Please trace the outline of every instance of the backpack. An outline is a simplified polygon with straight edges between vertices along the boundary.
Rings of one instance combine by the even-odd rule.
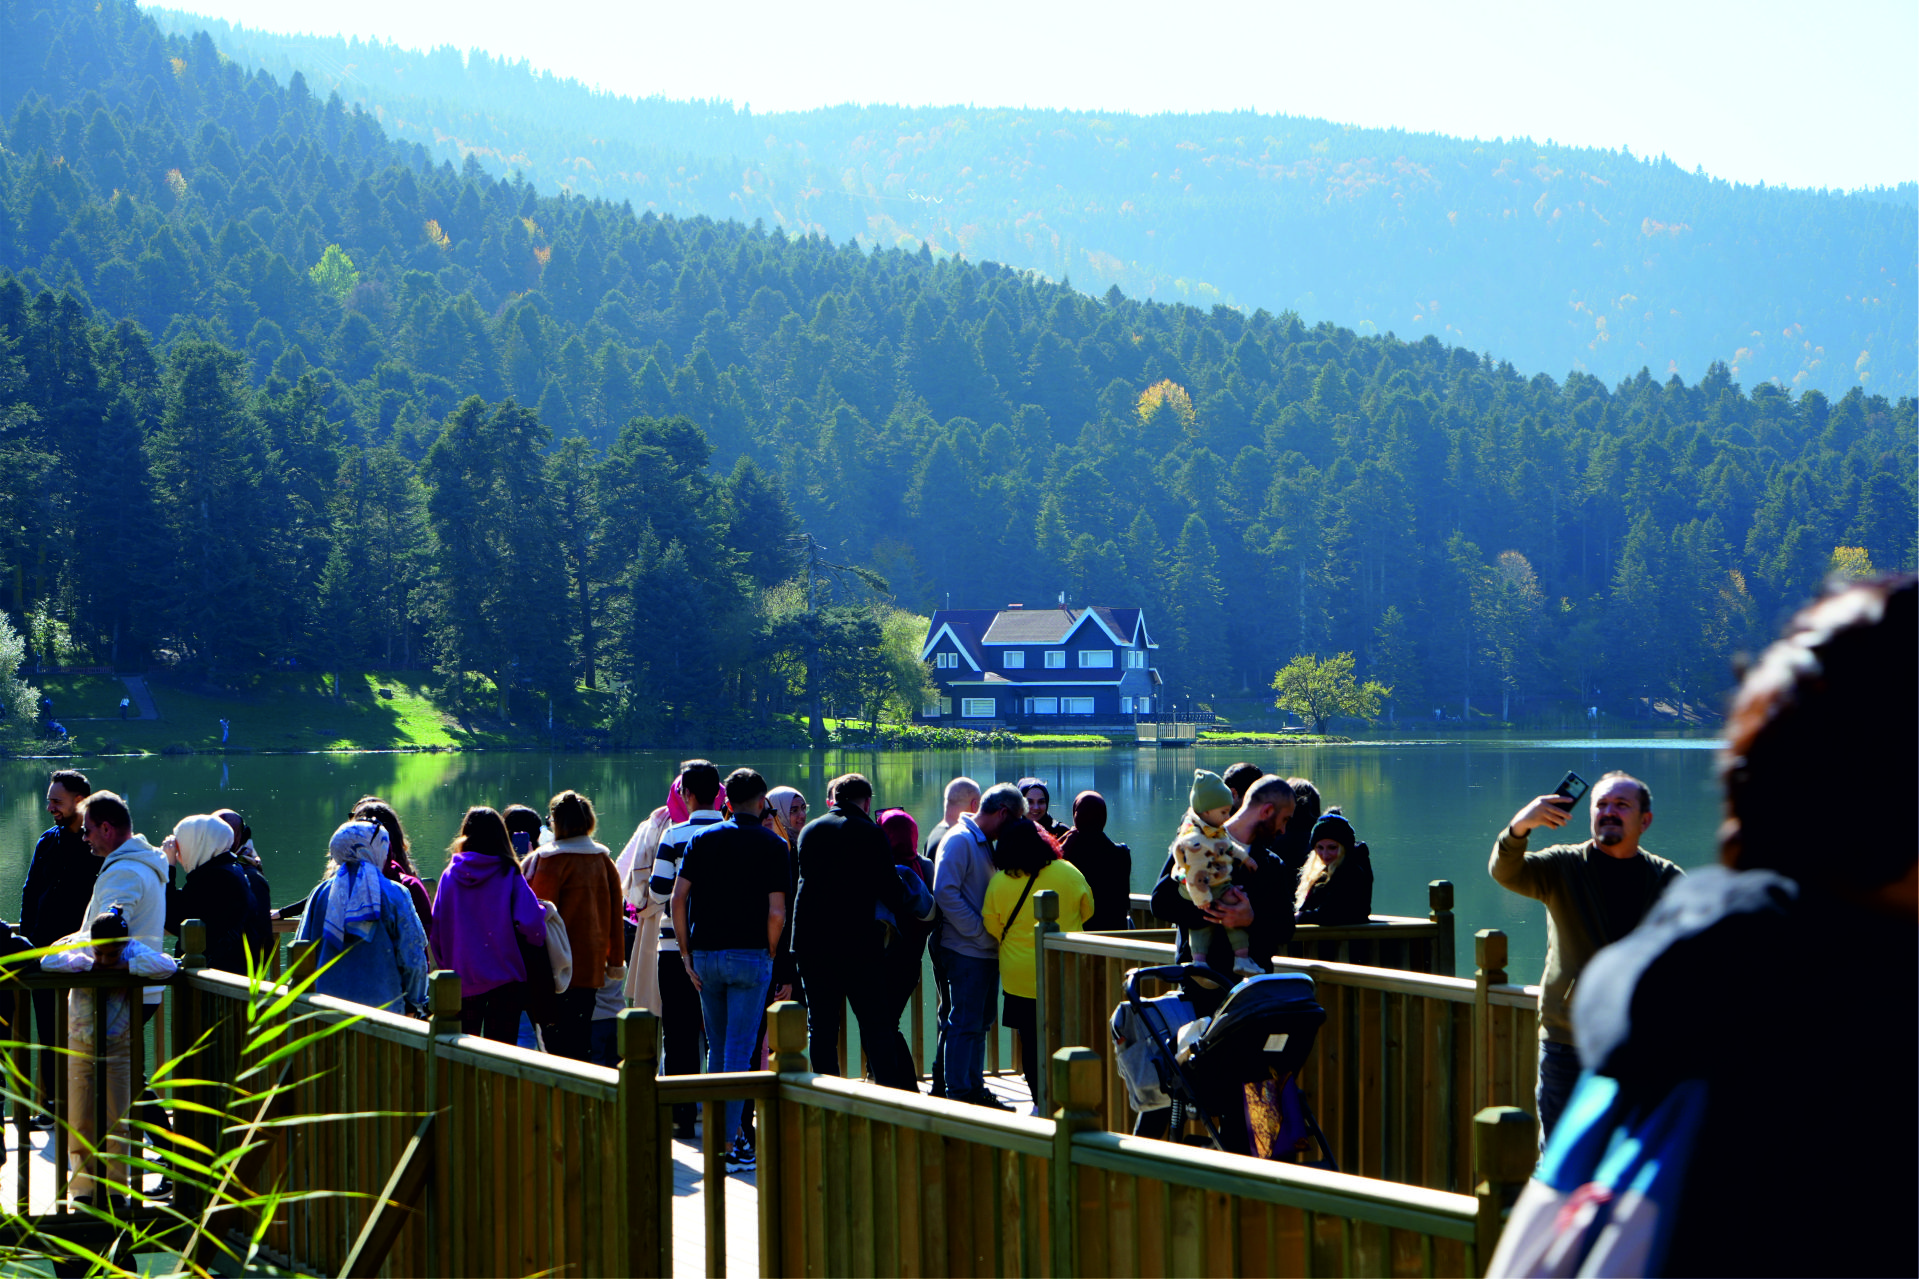
[[[1489,1276],[1654,1275],[1661,1273],[1695,1142],[1707,1106],[1708,1089],[1703,1079],[1684,1080],[1653,1101],[1628,1101],[1613,1078],[1588,1073],[1581,1078],[1537,1168],[1513,1208],[1487,1272]]]

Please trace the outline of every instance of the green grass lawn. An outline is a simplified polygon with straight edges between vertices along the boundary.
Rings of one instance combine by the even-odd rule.
[[[302,672],[275,672],[248,677],[241,688],[220,695],[158,675],[147,682],[161,719],[154,721],[75,722],[66,726],[81,751],[220,750],[222,717],[230,723],[228,750],[289,750],[451,748],[504,745],[507,738],[497,731],[469,730],[434,702],[425,672],[349,674],[336,701],[325,676]],[[117,716],[117,695],[108,713]],[[63,712],[56,694],[56,716]]]
[[[42,694],[53,701],[53,717],[61,720],[89,717],[118,717],[120,698],[127,696],[127,688],[121,680],[113,677],[69,675],[45,675],[38,678],[28,675],[25,680],[41,690]]]

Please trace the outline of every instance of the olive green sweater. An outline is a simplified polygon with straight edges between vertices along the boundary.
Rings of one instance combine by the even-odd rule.
[[[1607,895],[1597,881],[1600,875],[1626,877],[1608,886],[1625,894],[1633,906],[1631,926],[1635,926],[1670,883],[1684,873],[1674,864],[1641,849],[1632,859],[1611,859],[1591,841],[1527,852],[1527,839],[1503,830],[1495,843],[1489,866],[1492,878],[1506,889],[1544,902],[1548,913],[1548,944],[1540,998],[1540,1038],[1568,1045],[1575,1043],[1570,1016],[1575,985],[1586,963],[1600,948],[1615,941],[1631,929],[1608,927]]]

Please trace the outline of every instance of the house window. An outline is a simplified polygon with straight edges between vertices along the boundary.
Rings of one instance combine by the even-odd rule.
[[[1133,707],[1134,699],[1128,695],[1121,698],[1121,710],[1122,714],[1129,714],[1133,712]]]
[[[1064,706],[1064,713],[1071,715],[1082,715],[1089,716],[1094,713],[1094,699],[1090,697],[1071,697],[1062,699]]]
[[[949,696],[939,698],[939,711],[940,715],[949,717],[953,714],[954,704],[954,699]]]
[[[1026,705],[1027,713],[1033,715],[1054,715],[1059,713],[1059,698],[1026,698]]]
[[[1109,649],[1079,651],[1078,657],[1078,667],[1083,668],[1112,668],[1114,664],[1113,651]]]
[[[1150,714],[1152,710],[1152,697],[1139,697],[1136,701],[1136,712],[1140,714]]]
[[[942,710],[939,698],[926,703],[923,707],[922,714],[923,718],[937,718],[941,716]]]
[[[938,652],[935,658],[936,667],[940,669],[953,669],[959,667],[959,657],[957,653],[951,652]]]
[[[962,702],[961,716],[965,718],[991,718],[996,714],[995,698],[964,698]]]
[[[1125,669],[1145,669],[1147,665],[1147,652],[1143,649],[1130,649],[1125,654]]]
[[[1002,654],[1001,663],[1003,669],[1023,669],[1025,665],[1025,654],[1023,650],[1008,650]]]
[[[1063,669],[1065,665],[1065,652],[1061,650],[1045,651],[1045,667],[1049,669]]]

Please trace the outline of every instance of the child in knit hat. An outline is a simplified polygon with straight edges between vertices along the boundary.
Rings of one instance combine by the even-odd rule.
[[[1230,882],[1236,866],[1243,864],[1252,870],[1258,865],[1251,852],[1224,828],[1232,813],[1233,793],[1216,773],[1196,768],[1187,811],[1169,851],[1174,865],[1172,875],[1181,896],[1204,909]],[[1250,955],[1248,930],[1230,927],[1226,932],[1235,956],[1233,970],[1239,976],[1257,976],[1261,971]],[[1196,957],[1209,951],[1214,925],[1203,925],[1188,929],[1191,951]]]

